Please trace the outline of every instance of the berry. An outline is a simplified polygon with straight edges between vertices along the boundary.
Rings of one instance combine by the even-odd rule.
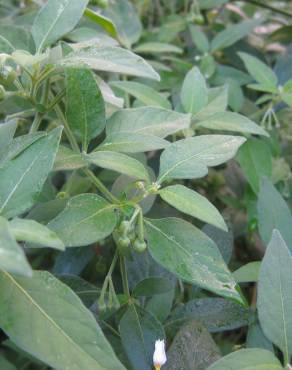
[[[142,241],[138,239],[136,239],[133,244],[133,249],[138,252],[141,253],[143,253],[147,248],[147,243],[146,245],[145,241]]]

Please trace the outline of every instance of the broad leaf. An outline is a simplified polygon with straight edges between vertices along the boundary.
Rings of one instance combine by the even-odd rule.
[[[100,167],[116,171],[137,179],[149,181],[149,176],[148,172],[142,163],[135,159],[124,154],[108,151],[97,151],[91,153],[86,157],[88,161]]]
[[[65,208],[59,215],[48,224],[48,227],[56,233],[67,247],[75,247],[89,245],[108,236],[113,230],[116,224],[115,205],[109,203],[99,196],[95,194],[81,194],[70,199]]]
[[[256,261],[252,262],[250,262],[246,264],[239,268],[235,271],[233,273],[234,278],[237,283],[257,282],[258,280],[259,270],[262,262]]]
[[[105,108],[103,98],[93,73],[87,69],[70,69],[66,71],[66,93],[67,97],[66,114],[67,121],[71,129],[77,138],[77,139],[81,141],[83,150],[86,151],[88,147],[89,142],[97,136],[104,130],[106,121],[105,118]]]
[[[236,285],[231,274],[228,270],[220,253],[214,242],[193,225],[180,219],[172,218],[165,218],[158,220],[146,220],[145,222],[150,253],[155,260],[165,268],[185,281],[211,291],[222,296],[231,298],[239,302],[243,301],[236,289]]]
[[[64,245],[62,241],[58,237],[55,232],[49,229],[45,226],[33,220],[16,218],[9,222],[9,228],[15,239],[19,241],[23,241],[31,243],[36,244],[36,246],[42,245],[42,246],[54,248],[60,250],[65,250]]]
[[[32,29],[32,34],[38,51],[40,51],[47,46],[53,43],[70,31],[75,27],[82,16],[89,0],[48,0],[45,5],[41,8],[34,21]]]
[[[265,350],[256,348],[258,349],[243,349],[232,353],[224,357],[209,367],[208,370],[256,370],[254,369],[261,370],[283,370],[281,364],[272,352]]]
[[[10,229],[8,221],[2,217],[0,217],[0,256],[1,254],[0,263],[0,269],[13,273],[28,276],[32,276],[32,271],[27,261],[24,253],[20,246],[17,243]]]
[[[173,284],[170,280],[163,277],[148,277],[150,278],[146,278],[138,283],[135,287],[132,294],[136,297],[150,297],[154,295],[161,294],[168,292],[173,289]]]
[[[236,136],[218,135],[203,135],[177,141],[164,150],[160,159],[160,169],[158,181],[160,183],[168,179],[189,179],[203,177],[208,173],[208,166],[215,166],[223,163],[232,158],[241,144],[245,142],[244,138]]]
[[[145,134],[157,136],[162,138],[188,128],[190,125],[191,115],[181,113],[156,107],[142,107],[140,108],[119,110],[111,116],[107,123],[106,130],[107,134],[120,133],[124,132],[127,133]]]
[[[193,67],[186,75],[182,86],[181,95],[180,94],[182,104],[184,108],[185,112],[195,114],[197,113],[207,105],[208,101],[208,93],[206,84],[204,76],[201,73],[198,67]]]
[[[79,68],[90,68],[96,70],[104,71],[149,78],[156,80],[160,79],[159,75],[154,70],[144,59],[129,51],[118,47],[100,47],[93,46],[74,51],[70,53],[63,59],[57,63],[57,65],[66,68],[72,67]]]
[[[0,326],[13,342],[22,349],[57,370],[71,369],[76,370],[84,369],[89,370],[103,369],[116,370],[124,370],[123,366],[117,359],[92,314],[83,305],[80,300],[71,289],[47,272],[35,271],[33,278],[19,278],[4,272],[0,272],[0,287],[1,291],[0,304]],[[27,336],[30,331],[34,333],[29,340]]]
[[[278,230],[273,230],[272,238],[267,248],[260,270],[258,288],[258,304],[257,304],[260,322],[263,330],[268,339],[278,346],[284,354],[285,361],[289,361],[292,353],[292,323],[291,319],[292,303],[292,294],[291,290],[292,278],[292,255]]]
[[[223,218],[215,207],[204,197],[198,193],[182,185],[172,185],[174,186],[169,186],[160,190],[159,193],[163,200],[164,200],[168,203],[182,212],[192,216],[198,218],[203,221],[211,224],[223,230],[227,231],[227,227]]]
[[[35,142],[15,158],[5,164],[0,170],[0,214],[4,215],[7,217],[13,217],[18,215],[29,209],[35,203],[37,198],[40,193],[50,171],[51,171],[57,151],[62,130],[62,128],[57,128]]]

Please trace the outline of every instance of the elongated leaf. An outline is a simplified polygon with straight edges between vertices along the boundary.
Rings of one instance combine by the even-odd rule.
[[[101,92],[96,81],[93,73],[87,69],[70,69],[66,71],[66,79],[67,83],[66,88],[67,101],[66,116],[69,126],[75,135],[82,143],[83,150],[86,152],[89,142],[97,136],[104,130],[106,121],[105,118],[105,107]]]
[[[235,155],[239,146],[245,142],[245,139],[241,137],[222,135],[204,135],[180,140],[172,144],[165,150],[163,152],[160,159],[160,169],[158,181],[160,184],[167,179],[184,178],[189,179],[202,177],[206,175],[208,171],[208,166],[215,166],[224,163]]]
[[[273,71],[264,63],[255,57],[248,54],[242,52],[238,54],[243,61],[247,70],[258,83],[264,87],[266,87],[272,89],[272,91],[277,91],[277,85],[278,81],[277,77]]]
[[[53,170],[55,171],[68,170],[73,170],[85,167],[87,166],[87,162],[86,161],[80,153],[77,153],[73,151],[69,148],[62,145],[60,145],[59,148],[55,161]]]
[[[255,20],[250,20],[244,21],[235,25],[230,26],[215,36],[211,43],[211,50],[214,51],[219,49],[223,49],[233,44],[251,33],[253,29],[261,23],[261,20],[257,19],[253,19]]]
[[[231,112],[218,112],[197,124],[196,127],[202,127],[215,130],[221,130],[237,132],[248,133],[266,136],[270,136],[263,128],[252,121],[246,117],[237,113]]]
[[[216,113],[221,112],[225,112],[228,104],[228,87],[229,86],[225,85],[224,86],[215,88],[212,88],[208,90],[208,102],[206,106],[199,112],[195,115],[196,122],[197,121],[201,121],[205,120],[210,117]]]
[[[53,43],[70,31],[75,27],[82,16],[89,0],[48,0],[46,4],[41,8],[34,21],[32,29],[32,34],[38,51],[41,51],[45,47]]]
[[[146,105],[151,106],[155,106],[167,109],[171,109],[171,105],[170,105],[169,101],[152,88],[146,85],[137,82],[131,81],[114,81],[109,84],[113,87],[121,90],[133,96],[140,101]]]
[[[149,78],[156,80],[160,79],[159,75],[154,70],[144,59],[129,51],[118,47],[100,47],[93,46],[74,51],[69,54],[57,64],[65,68],[71,67],[80,68],[91,68],[91,69],[104,71]]]
[[[256,282],[258,281],[259,270],[260,268],[261,262],[257,261],[253,261],[255,262],[250,262],[233,272],[233,275],[237,283]]]
[[[42,189],[44,183],[53,166],[59,143],[62,128],[57,128],[38,140],[30,146],[14,159],[6,163],[0,170],[0,214],[4,215],[7,217],[13,217],[18,215],[29,209],[35,202]]]
[[[268,246],[260,269],[258,291],[258,310],[260,322],[263,330],[268,339],[269,339],[280,348],[287,360],[291,357],[292,351],[292,323],[291,319],[292,303],[292,294],[291,290],[292,278],[292,255],[278,230],[273,230],[272,238]]]
[[[73,247],[89,245],[108,236],[113,230],[116,224],[115,205],[110,204],[101,197],[95,194],[81,194],[70,199],[65,208],[59,215],[48,224],[48,227],[58,235],[67,247]]]
[[[0,151],[9,144],[12,140],[17,127],[17,122],[16,120],[12,120],[5,123],[0,123]]]
[[[119,110],[119,111],[113,114],[107,123],[106,130],[107,134],[119,133],[123,132],[127,133],[146,134],[157,136],[163,138],[189,127],[190,125],[191,116],[187,114],[184,114],[156,107],[142,107],[140,108]]]
[[[204,76],[201,73],[198,67],[193,67],[187,74],[184,80],[181,92],[181,101],[184,108],[185,112],[195,114],[197,113],[207,105],[208,101],[208,93],[206,84]]]
[[[103,369],[116,370],[125,369],[116,357],[93,316],[83,305],[80,300],[69,287],[59,281],[47,272],[35,271],[33,278],[18,278],[4,272],[0,272],[0,287],[1,291],[0,304],[0,326],[16,345],[57,370],[71,369],[76,370],[84,369],[89,370]],[[28,341],[26,333],[33,333]]]
[[[150,297],[154,295],[161,294],[168,292],[173,289],[173,283],[169,280],[165,278],[161,277],[148,277],[150,278],[146,278],[138,283],[135,287],[132,294],[137,297]]]
[[[88,8],[87,7],[84,13],[84,16],[88,18],[100,26],[108,33],[113,37],[115,37],[117,36],[117,32],[116,25],[109,19],[103,15],[95,12]]]
[[[198,49],[203,53],[207,53],[209,50],[210,44],[209,46],[209,41],[207,37],[204,32],[203,33],[199,27],[192,24],[189,24],[188,26],[190,33],[192,41],[193,41]]]
[[[149,181],[149,175],[146,169],[142,163],[135,159],[124,154],[108,151],[98,151],[88,154],[87,158],[90,162],[100,167],[116,171],[137,179]]]
[[[209,367],[208,370],[256,370],[283,370],[281,364],[272,352],[265,350],[256,348],[258,349],[243,349],[232,353],[224,357]]]
[[[223,218],[215,207],[204,197],[198,193],[182,185],[172,185],[174,186],[169,186],[160,190],[159,193],[163,200],[164,200],[168,203],[182,212],[190,215],[215,226],[226,231],[227,231],[227,227]]]
[[[32,271],[27,261],[24,253],[20,246],[17,243],[13,235],[10,230],[8,221],[2,217],[0,217],[0,269],[13,273],[28,276],[32,276]]]
[[[33,220],[15,218],[9,223],[9,227],[12,234],[16,240],[29,242],[35,244],[53,248],[60,250],[65,250],[64,245],[62,241],[58,237],[55,232],[49,229],[45,226]]]
[[[178,276],[185,281],[211,291],[222,296],[231,298],[240,302],[243,302],[236,289],[236,285],[231,274],[228,270],[220,253],[214,242],[198,229],[189,223],[180,219],[172,218],[166,218],[158,220],[148,220],[145,222],[150,253],[155,260],[165,268]]]
[[[156,54],[157,53],[173,53],[182,54],[183,50],[180,48],[174,45],[166,43],[156,42],[149,42],[141,44],[134,49],[134,51],[140,54],[141,53],[151,54],[152,53]]]
[[[165,336],[163,328],[157,319],[148,312],[137,306],[130,304],[126,312],[120,322],[119,330],[120,332],[123,346],[134,369],[139,363],[139,370],[152,370],[152,366],[153,362],[152,358],[156,339],[164,339]]]

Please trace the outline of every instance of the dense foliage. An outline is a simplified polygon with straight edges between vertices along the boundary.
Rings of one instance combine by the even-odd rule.
[[[291,171],[292,67],[292,7],[290,1],[164,0],[0,0],[0,370],[94,370],[152,370],[155,340],[166,340],[167,360],[161,370],[289,369],[292,352],[292,224],[290,209],[292,197]]]

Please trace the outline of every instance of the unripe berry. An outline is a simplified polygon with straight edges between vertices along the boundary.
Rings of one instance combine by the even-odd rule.
[[[136,239],[133,244],[133,249],[139,253],[143,253],[147,248],[147,244],[145,242],[138,239]]]

